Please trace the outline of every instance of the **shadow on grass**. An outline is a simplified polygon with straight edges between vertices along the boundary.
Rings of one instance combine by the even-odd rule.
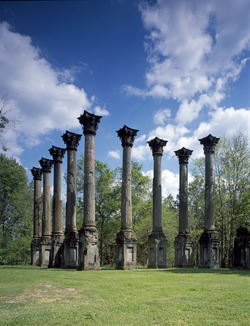
[[[235,269],[237,268],[232,269],[226,268],[214,269],[196,268],[198,267],[192,268],[176,268],[170,267],[172,268],[154,269],[150,269],[141,267],[134,270],[125,270],[130,272],[137,271],[150,272],[163,273],[186,274],[212,274],[229,275],[233,274],[243,276],[250,276],[250,270],[242,269]],[[66,268],[52,268],[35,266],[27,265],[0,265],[0,270],[8,269],[25,270],[35,270],[39,272],[44,271],[52,272],[50,271],[59,272],[65,272],[63,273],[72,272],[86,272],[90,270],[81,270]],[[123,270],[118,270],[113,267],[108,266],[104,266],[99,270],[91,270],[93,272],[105,271],[110,272],[123,272]]]
[[[243,276],[250,276],[250,270],[242,269],[235,269],[223,268],[215,269],[195,268],[167,268],[165,269],[160,269],[157,271],[162,272],[170,273],[183,274],[211,274],[230,275],[235,274]]]

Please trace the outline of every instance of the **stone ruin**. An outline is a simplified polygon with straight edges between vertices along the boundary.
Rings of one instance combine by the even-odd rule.
[[[235,239],[234,241],[233,260],[232,264],[234,268],[250,269],[250,231],[245,227],[239,227],[237,230],[237,234]]]
[[[84,157],[84,210],[83,223],[81,229],[77,231],[76,222],[76,160],[77,149],[82,135],[66,131],[62,136],[66,149],[52,146],[49,151],[53,159],[41,158],[40,163],[41,168],[33,167],[31,171],[34,179],[34,193],[33,236],[31,247],[31,264],[41,266],[67,268],[82,270],[93,270],[100,269],[100,262],[98,245],[99,237],[95,219],[94,145],[95,137],[101,117],[85,111],[78,119],[82,127],[85,138]],[[132,269],[137,267],[137,239],[133,230],[132,211],[131,170],[131,154],[133,143],[138,131],[125,125],[117,131],[123,149],[121,212],[121,228],[116,237],[116,269]],[[204,149],[205,159],[205,208],[204,231],[199,239],[200,249],[199,268],[219,268],[219,238],[214,226],[214,149],[220,138],[213,137],[211,134],[199,140]],[[152,229],[148,236],[148,268],[167,268],[166,246],[166,239],[162,227],[162,202],[161,163],[163,152],[163,147],[167,144],[166,140],[156,137],[147,143],[152,151],[154,163]],[[174,243],[175,251],[175,267],[194,267],[193,259],[192,244],[188,228],[188,160],[193,151],[184,147],[174,152],[179,160],[179,231]],[[245,265],[249,267],[249,234],[245,239],[242,235],[238,235],[235,246],[234,260],[236,264],[243,261]],[[67,189],[65,230],[63,231],[61,189],[61,169],[62,159],[67,151]],[[50,175],[54,165],[54,185],[52,219],[51,216],[50,189]]]

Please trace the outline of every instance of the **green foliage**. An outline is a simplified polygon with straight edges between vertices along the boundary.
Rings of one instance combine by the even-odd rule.
[[[30,244],[32,236],[32,208],[33,204],[32,197],[32,192],[28,185],[26,173],[25,169],[13,159],[8,158],[2,154],[0,154],[0,264],[5,264],[28,263],[30,259]]]
[[[248,137],[240,132],[231,136],[227,135],[221,139],[216,147],[215,154],[215,221],[216,229],[219,231],[221,243],[221,267],[230,266],[232,254],[234,238],[236,234],[236,229],[241,226],[250,226],[250,203],[249,199],[250,189],[250,150]],[[204,170],[205,168],[204,159],[196,160],[196,167],[193,171],[194,179],[191,183],[189,189],[189,199],[190,203],[189,212],[189,223],[193,240],[197,247],[199,236],[202,231],[204,223]]]

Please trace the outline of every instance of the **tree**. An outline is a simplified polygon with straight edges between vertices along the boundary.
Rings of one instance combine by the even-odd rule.
[[[220,231],[221,241],[222,267],[226,267],[228,264],[231,265],[231,260],[233,247],[233,243],[237,228],[240,226],[249,226],[249,213],[248,196],[250,187],[249,183],[250,177],[250,149],[247,136],[239,132],[237,134],[224,137],[220,142],[215,154],[215,165],[217,206],[217,225]]]
[[[113,265],[115,261],[115,241],[117,232],[120,230],[121,222],[121,199],[122,169],[118,168],[112,171],[105,163],[95,160],[95,169],[96,213],[96,223],[99,234],[100,241],[99,244],[101,264],[103,265],[108,264]],[[149,219],[151,211],[149,207],[148,201],[150,197],[150,179],[141,172],[142,166],[132,161],[132,193],[133,223],[137,233],[138,241],[138,256],[140,261],[141,251],[145,257],[145,230],[142,225],[145,218]],[[84,159],[83,156],[77,162],[77,214],[78,228],[80,228],[83,220],[83,212],[84,170]]]
[[[221,139],[216,147],[215,154],[215,217],[214,215],[216,228],[219,232],[221,243],[221,266],[226,267],[231,265],[231,261],[234,238],[236,234],[236,229],[241,226],[249,226],[250,206],[249,200],[250,186],[249,182],[250,176],[250,154],[249,141],[246,135],[239,132],[231,136],[227,135]],[[189,188],[191,232],[197,244],[200,233],[204,226],[204,186],[205,164],[203,158],[195,161],[196,168],[193,170],[194,178]]]
[[[32,190],[29,186],[25,169],[13,159],[8,158],[4,155],[0,153],[0,264],[27,263],[30,261],[30,245],[32,237],[32,215],[33,211]]]

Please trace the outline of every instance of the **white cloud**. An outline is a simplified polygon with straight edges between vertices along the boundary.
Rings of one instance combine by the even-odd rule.
[[[120,159],[120,151],[118,150],[114,151],[109,151],[107,155],[109,155],[107,156],[118,160]]]
[[[105,107],[103,108],[99,106],[96,106],[94,109],[94,114],[96,115],[105,116],[109,116],[110,114],[109,112]]]
[[[148,145],[149,144],[144,144],[146,145],[134,146],[133,146],[131,155],[132,159],[133,160],[142,161],[147,160],[152,157],[152,154]]]
[[[159,125],[164,125],[167,120],[167,119],[171,117],[171,110],[169,109],[160,109],[162,110],[158,110],[154,116],[154,122]]]
[[[43,57],[41,51],[32,44],[31,38],[12,31],[10,26],[6,23],[0,23],[0,69],[1,73],[0,86],[0,90],[5,91],[10,99],[15,99],[12,103],[12,109],[19,118],[20,122],[16,129],[17,135],[10,134],[6,137],[7,145],[9,151],[20,152],[25,144],[28,146],[36,145],[39,141],[39,136],[48,132],[54,129],[62,130],[80,127],[77,117],[81,115],[85,109],[90,109],[91,103],[85,91],[70,83],[61,82],[63,73],[68,80],[73,80],[72,69],[66,73],[52,67],[50,63]],[[10,136],[14,137],[10,146]]]
[[[244,51],[250,49],[249,17],[249,3],[245,0],[236,1],[232,0],[227,0],[227,7],[225,11],[225,4],[216,0],[211,0],[205,3],[201,1],[169,1],[159,0],[152,5],[143,3],[140,8],[144,26],[147,32],[145,43],[145,49],[148,56],[148,68],[145,75],[146,89],[139,89],[132,85],[125,85],[124,90],[129,94],[145,97],[149,96],[175,99],[179,101],[180,106],[176,116],[176,122],[180,124],[187,124],[198,118],[202,109],[215,111],[226,95],[228,82],[236,80],[244,67],[247,59],[244,55]]]
[[[172,194],[175,198],[177,194],[178,196],[179,190],[179,175],[178,173],[174,173],[167,169],[164,169],[162,172],[162,181],[161,179],[162,187],[162,197],[166,197],[171,194],[171,196]],[[153,179],[153,170],[148,170],[150,171],[145,172],[145,176],[146,174],[152,181]],[[189,183],[192,179],[192,178],[189,174]]]
[[[136,138],[135,137],[134,144],[142,143],[140,142],[146,142],[146,136],[145,134],[142,135],[140,137]]]

